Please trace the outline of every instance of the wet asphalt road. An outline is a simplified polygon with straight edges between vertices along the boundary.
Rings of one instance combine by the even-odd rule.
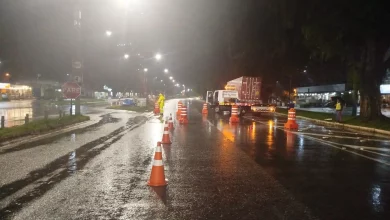
[[[158,119],[147,114],[121,112],[105,113],[98,124],[50,139],[12,148],[0,148],[0,219],[389,219],[390,190],[389,171],[389,141],[382,137],[376,137],[314,125],[300,120],[300,132],[283,131],[282,126],[286,117],[265,115],[258,117],[246,116],[239,125],[229,125],[227,117],[210,114],[207,118],[200,115],[201,102],[188,100],[190,125],[177,125],[171,134],[172,146],[162,146],[166,177],[169,181],[168,187],[148,187],[146,183],[149,177],[156,142],[161,140],[163,126]],[[175,111],[176,100],[167,103],[166,114]]]

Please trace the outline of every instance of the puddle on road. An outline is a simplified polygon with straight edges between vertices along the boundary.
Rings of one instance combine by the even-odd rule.
[[[38,146],[52,143],[56,143],[59,140],[73,134],[76,135],[80,135],[89,132],[93,131],[102,126],[109,123],[116,123],[120,121],[122,119],[112,117],[111,114],[106,114],[101,116],[101,118],[98,123],[93,124],[83,128],[81,128],[67,132],[48,138],[36,141],[25,143],[12,148],[4,149],[0,151],[0,155],[23,150],[28,149],[30,149]]]
[[[27,177],[2,186],[0,189],[0,200],[5,198],[26,187],[31,184],[36,184],[35,188],[28,193],[14,200],[6,207],[0,210],[0,216],[6,218],[23,208],[23,205],[43,195],[57,184],[84,167],[89,161],[98,155],[103,151],[119,140],[125,135],[124,131],[131,131],[145,123],[147,118],[142,116],[138,116],[129,120],[126,127],[119,128],[107,135],[81,146],[70,153],[59,158],[53,161],[42,168],[30,172]],[[46,179],[43,181],[37,181],[44,178]]]

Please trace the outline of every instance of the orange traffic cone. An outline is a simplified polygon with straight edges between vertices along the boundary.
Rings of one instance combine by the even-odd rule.
[[[168,124],[166,120],[165,122],[164,126],[164,130],[163,135],[161,143],[164,144],[170,144],[172,143],[170,139],[169,130]]]
[[[176,115],[178,117],[182,116],[181,115],[181,111],[182,105],[183,105],[181,101],[179,101],[178,104],[177,108],[178,107]]]
[[[180,124],[188,124],[187,109],[187,107],[183,105],[181,111],[181,115],[179,120]]]
[[[173,118],[172,120],[172,115],[171,113],[169,119],[168,123],[168,127],[170,130],[174,129]]]
[[[231,116],[229,120],[230,123],[239,123],[240,120],[238,116],[238,106],[234,105],[233,104],[231,112]]]
[[[203,115],[207,115],[208,113],[208,107],[207,103],[204,103],[203,106],[202,113]]]
[[[294,108],[290,108],[288,111],[288,119],[287,123],[284,124],[284,128],[287,129],[294,129],[294,130],[298,129],[298,124],[296,122],[296,112]]]
[[[158,102],[156,102],[155,104],[154,111],[155,116],[156,115],[160,114],[160,108]]]
[[[167,185],[167,180],[165,179],[164,168],[162,158],[162,153],[161,142],[158,142],[157,145],[155,152],[154,160],[153,162],[152,169],[149,181],[148,181],[147,185],[152,186],[163,186]]]

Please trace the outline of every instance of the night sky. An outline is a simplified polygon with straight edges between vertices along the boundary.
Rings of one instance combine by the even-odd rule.
[[[82,42],[81,47],[85,64],[85,83],[94,88],[100,88],[104,83],[119,90],[129,87],[139,88],[142,74],[138,69],[148,68],[149,81],[156,77],[164,79],[163,69],[168,68],[172,76],[181,83],[201,90],[218,88],[227,80],[243,75],[262,76],[266,84],[272,85],[278,80],[284,85],[288,85],[288,78],[280,66],[284,61],[270,60],[271,55],[264,52],[271,41],[275,43],[269,27],[278,22],[263,15],[268,10],[266,5],[260,5],[254,1],[220,0],[144,0],[90,0],[76,1],[54,0],[2,0],[0,4],[0,28],[1,44],[0,48],[1,72],[11,72],[13,81],[36,78],[37,74],[41,74],[43,79],[65,81],[71,69],[72,48],[74,44],[73,13],[75,2],[79,2],[82,10]],[[264,46],[254,53],[240,53],[239,49],[244,42],[248,51],[252,51],[250,41],[264,41]],[[300,81],[294,80],[294,84],[314,83],[312,77],[306,73]],[[326,78],[330,82],[344,80],[339,74],[329,74]],[[246,61],[242,66],[231,62],[242,55]],[[297,66],[304,68],[306,60],[293,60]],[[158,52],[164,56],[158,63],[153,57]],[[131,56],[127,61],[122,58],[125,52]],[[106,30],[112,31],[112,37],[105,36]],[[295,58],[301,55],[289,54]],[[298,31],[300,27],[292,27]],[[143,58],[138,57],[139,52]]]

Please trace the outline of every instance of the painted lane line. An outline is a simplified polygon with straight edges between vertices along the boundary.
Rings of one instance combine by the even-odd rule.
[[[390,166],[390,163],[385,161],[381,160],[371,157],[365,155],[352,151],[346,149],[346,147],[340,147],[336,145],[343,145],[341,144],[335,143],[323,140],[318,138],[312,137],[303,133],[299,132],[291,132],[296,135],[298,135],[298,134],[308,139],[314,140],[322,144],[327,145],[331,147],[345,151],[362,157],[376,162]],[[287,130],[275,127],[278,129],[284,131],[290,131],[288,130]],[[256,120],[254,121],[256,121],[263,124],[267,124]],[[246,118],[245,116],[244,118]]]

